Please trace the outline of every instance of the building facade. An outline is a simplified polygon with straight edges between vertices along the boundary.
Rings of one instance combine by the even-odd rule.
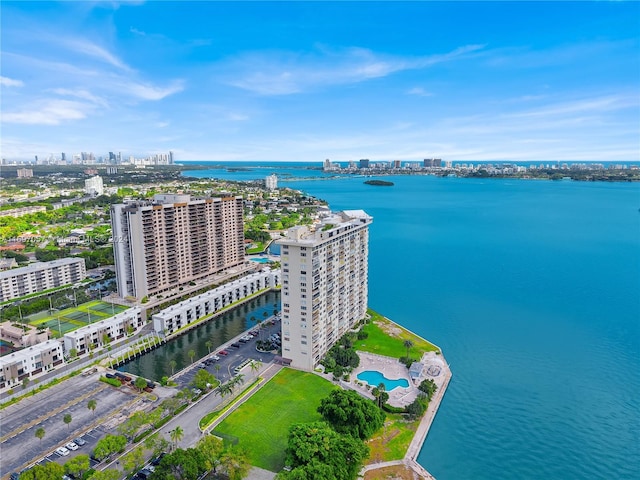
[[[212,314],[229,305],[266,288],[274,288],[280,285],[280,270],[272,270],[266,268],[261,271],[246,276],[169,307],[152,316],[154,332],[169,335],[203,317]]]
[[[265,179],[265,188],[269,190],[273,190],[277,189],[277,180],[278,182],[277,175],[273,174],[268,176]]]
[[[19,168],[21,169],[17,169],[17,177],[20,178],[32,178],[33,176],[33,169],[23,168]]]
[[[368,228],[373,218],[360,209],[340,212],[326,217],[313,231],[304,226],[294,227],[287,232],[287,237],[277,241],[281,247],[282,291],[281,301],[282,319],[282,356],[290,360],[293,367],[310,371],[314,369],[337,340],[365,317],[368,299]]]
[[[16,218],[23,216],[37,213],[46,212],[46,206],[29,206],[27,207],[21,207],[13,209],[6,210],[0,211],[0,217],[10,216]]]
[[[193,201],[189,195],[156,195],[153,201],[136,202],[113,205],[111,209],[112,230],[118,292],[121,297],[134,297],[138,299],[162,293],[244,263],[243,197],[210,198]]]
[[[78,356],[86,353],[91,349],[102,347],[114,341],[120,340],[129,334],[134,334],[144,325],[145,321],[141,308],[133,307],[113,316],[85,326],[73,331],[66,333],[63,338],[64,346],[64,350],[68,355],[71,349],[76,349]]]
[[[103,195],[104,191],[103,181],[102,177],[98,176],[94,176],[85,180],[85,188],[84,190],[87,195],[98,196]]]
[[[26,378],[31,378],[48,371],[63,363],[64,359],[62,345],[58,340],[50,340],[37,344],[10,354],[5,356],[0,357],[0,389],[7,388],[11,388],[20,384]]]
[[[45,290],[79,282],[87,277],[84,258],[64,258],[48,262],[37,263],[11,270],[0,272],[0,302],[9,300]]]

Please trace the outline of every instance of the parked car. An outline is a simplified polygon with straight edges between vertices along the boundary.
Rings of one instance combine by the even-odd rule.
[[[73,442],[80,447],[86,444],[86,441],[80,437],[73,439]]]
[[[201,363],[197,366],[201,369],[206,369],[207,366],[206,363],[202,362],[204,363]]]
[[[66,448],[69,450],[75,451],[76,450],[79,448],[77,444],[73,442],[69,442],[65,445],[65,449]]]
[[[70,453],[68,449],[64,447],[60,447],[55,450],[55,453],[59,455],[60,456],[66,456]]]
[[[162,459],[167,453],[165,452],[161,452],[158,456],[151,460],[150,464],[153,466],[155,466],[159,465]]]
[[[239,344],[241,343],[235,342],[231,344],[231,346],[236,348],[240,348],[241,345]]]
[[[228,355],[228,352],[224,350],[222,350],[218,352],[219,355],[223,355],[224,356]]]
[[[210,357],[212,361],[216,361],[220,360],[220,357],[217,355],[212,355],[214,356]]]

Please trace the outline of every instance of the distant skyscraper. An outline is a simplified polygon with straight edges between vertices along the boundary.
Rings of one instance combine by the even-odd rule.
[[[173,151],[169,151],[169,164],[173,165],[174,163],[174,155]]]
[[[88,195],[98,196],[103,195],[104,191],[103,182],[102,178],[99,176],[95,176],[85,180],[85,193]]]
[[[17,169],[17,177],[20,178],[29,178],[33,177],[33,169],[21,168],[22,169]]]
[[[273,190],[277,189],[277,175],[273,174],[268,176],[265,179],[265,187],[269,190]]]
[[[109,163],[111,164],[115,164],[117,163],[117,159],[115,154],[113,153],[115,152],[109,152]]]
[[[364,169],[369,168],[370,161],[368,160],[370,159],[360,159],[359,162],[359,168]]]
[[[65,152],[62,152],[61,154],[61,158],[62,162],[66,162],[66,156]]]
[[[324,161],[323,168],[324,171],[329,171],[333,169],[333,167],[332,162],[328,159],[327,159]]]
[[[337,213],[324,219],[313,231],[304,225],[289,229],[287,237],[276,241],[281,247],[282,283],[282,356],[291,360],[294,367],[312,371],[328,351],[342,335],[354,327],[366,314],[368,298],[368,228],[373,218],[360,209]]]
[[[153,201],[134,202],[127,204],[116,204],[111,207],[111,218],[118,293],[122,297],[132,296],[141,299],[146,296],[159,294],[188,283],[243,264],[244,258],[243,197],[210,198],[193,201],[189,195],[156,195]]]

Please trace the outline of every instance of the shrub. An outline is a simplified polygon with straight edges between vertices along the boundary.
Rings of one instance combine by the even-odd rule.
[[[121,386],[121,382],[118,380],[114,378],[109,378],[102,376],[98,379],[101,381],[118,388]]]
[[[385,411],[389,413],[395,414],[399,414],[406,413],[406,409],[402,407],[397,407],[390,405],[387,403],[383,403],[382,408]]]
[[[357,333],[357,339],[359,340],[363,340],[367,338],[368,338],[368,333],[362,330]]]

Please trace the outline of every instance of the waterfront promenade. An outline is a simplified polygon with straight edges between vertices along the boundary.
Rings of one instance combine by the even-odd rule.
[[[375,471],[383,471],[389,467],[404,466],[411,470],[421,478],[429,480],[435,480],[435,477],[428,472],[424,467],[417,462],[417,458],[427,437],[430,428],[436,415],[452,376],[452,373],[443,356],[439,355],[444,364],[439,375],[434,380],[438,387],[433,397],[429,403],[428,407],[419,424],[403,459],[369,464],[364,467],[360,474],[366,479],[383,478],[375,475]]]

